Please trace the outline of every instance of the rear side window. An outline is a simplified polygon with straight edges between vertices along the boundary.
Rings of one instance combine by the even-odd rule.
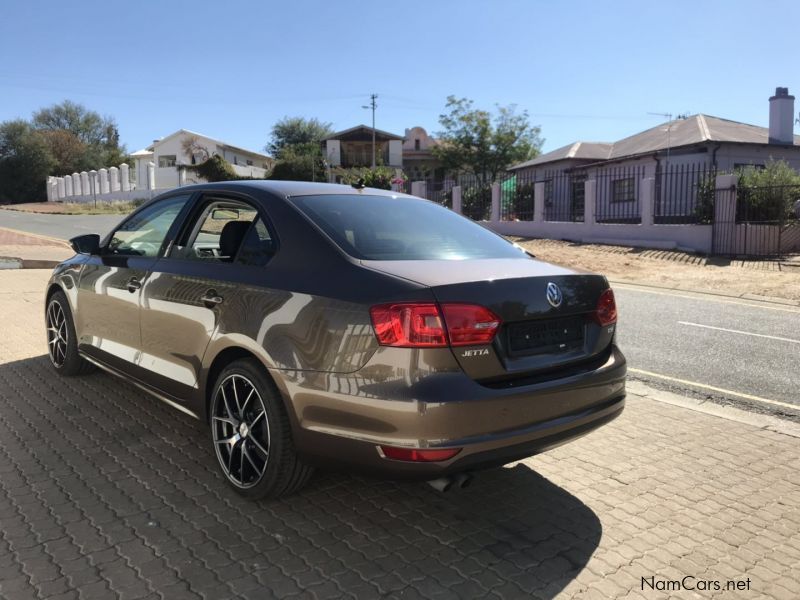
[[[475,258],[526,258],[525,254],[510,243],[473,222],[464,218],[441,206],[424,200],[401,197],[349,194],[335,195],[301,196],[292,199],[298,207],[324,231],[347,253],[356,258],[367,260],[457,260]]]
[[[232,263],[259,266],[265,265],[275,252],[274,242],[263,220],[254,207],[239,201],[212,197],[207,200],[204,208],[190,225],[185,233],[171,249],[170,258],[221,263]]]

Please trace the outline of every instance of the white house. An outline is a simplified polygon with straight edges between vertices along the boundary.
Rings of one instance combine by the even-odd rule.
[[[186,129],[181,129],[169,135],[154,141],[151,145],[130,155],[135,160],[134,175],[138,189],[146,188],[148,163],[152,162],[155,166],[155,189],[167,189],[181,185],[178,166],[199,164],[211,156],[218,155],[230,163],[239,175],[263,178],[266,174],[272,160],[267,155],[241,148]],[[187,171],[185,183],[196,183],[202,180],[195,174]]]

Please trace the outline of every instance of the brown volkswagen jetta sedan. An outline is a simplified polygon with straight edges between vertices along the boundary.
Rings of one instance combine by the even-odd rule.
[[[234,488],[249,497],[274,497],[295,491],[307,481],[314,466],[343,466],[388,477],[427,479],[440,489],[467,482],[470,471],[500,465],[547,450],[597,428],[620,414],[624,406],[626,363],[615,343],[616,305],[606,278],[544,263],[485,228],[437,204],[399,193],[339,185],[260,181],[195,185],[170,191],[141,206],[102,240],[95,234],[72,239],[77,255],[57,267],[48,285],[45,310],[49,353],[54,369],[65,376],[86,373],[96,366],[121,376],[187,414],[207,422],[220,469]]]

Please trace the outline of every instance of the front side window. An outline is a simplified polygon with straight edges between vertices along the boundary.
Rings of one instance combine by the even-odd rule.
[[[612,202],[618,202],[631,201],[635,200],[635,178],[626,178],[612,181]]]
[[[161,155],[158,159],[158,165],[160,168],[171,167],[175,167],[177,162],[176,159],[176,155]]]
[[[345,252],[356,258],[367,260],[455,260],[475,258],[526,258],[525,254],[503,238],[441,206],[425,200],[402,197],[362,195],[358,194],[326,195],[293,197],[292,201]]]
[[[198,216],[188,228],[183,237],[174,244],[170,252],[170,258],[256,265],[265,265],[274,252],[273,241],[268,229],[254,208],[248,204],[232,200],[211,198]]]
[[[191,195],[187,194],[164,199],[148,206],[136,213],[114,232],[108,245],[107,253],[115,255],[153,257],[157,256],[172,225]]]

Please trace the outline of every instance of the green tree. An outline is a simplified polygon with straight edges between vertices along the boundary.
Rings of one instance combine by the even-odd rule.
[[[285,149],[291,149],[295,155],[304,149],[308,149],[312,145],[321,146],[321,141],[333,132],[330,123],[322,122],[315,118],[308,119],[301,117],[285,117],[272,126],[270,141],[264,149],[276,159],[280,160]]]
[[[498,106],[495,115],[487,111],[473,108],[473,101],[449,95],[446,106],[446,112],[440,115],[439,121],[443,129],[437,135],[440,143],[433,147],[433,153],[448,172],[473,174],[483,186],[494,182],[500,173],[513,164],[528,160],[538,155],[543,142],[540,128],[530,124],[527,111],[517,112],[515,106]]]
[[[303,181],[326,181],[326,167],[319,143],[308,142],[285,146],[281,151],[279,156],[269,175],[269,179],[278,180]]]
[[[268,178],[276,180],[324,181],[326,169],[322,148],[322,140],[332,133],[331,124],[322,122],[315,118],[308,119],[301,117],[285,117],[276,123],[271,130],[271,139],[264,149],[277,160]]]
[[[56,159],[56,173],[62,175],[78,171],[118,165],[128,157],[124,147],[120,144],[117,124],[112,117],[104,116],[68,99],[58,104],[41,109],[33,113],[32,124],[35,129],[46,133],[46,138],[51,145],[51,151]]]
[[[13,120],[0,124],[0,202],[14,203],[44,200],[46,196],[46,179],[55,165],[55,160],[51,153],[46,139],[28,123],[22,120]]]

